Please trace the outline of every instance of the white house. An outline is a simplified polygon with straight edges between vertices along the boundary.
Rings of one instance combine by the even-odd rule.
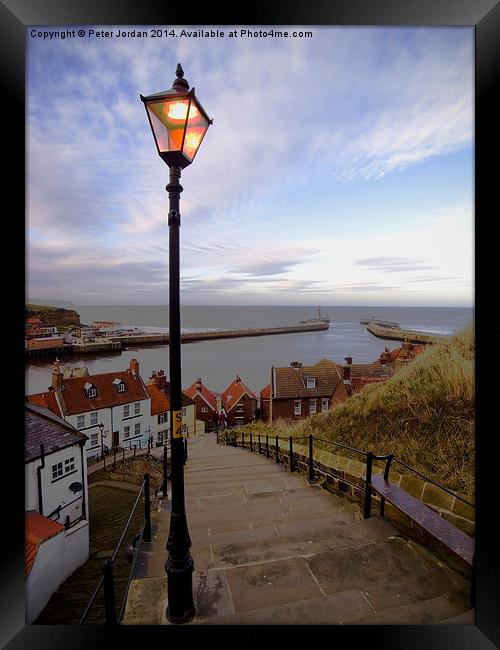
[[[29,625],[36,619],[49,600],[53,592],[80,566],[85,563],[89,555],[88,491],[86,455],[84,449],[87,437],[48,409],[28,403],[25,408],[25,583],[26,621]]]
[[[163,370],[159,370],[158,372],[154,372],[147,382],[146,387],[151,400],[151,434],[153,437],[153,444],[157,445],[162,445],[168,439],[170,424],[170,385]],[[182,392],[183,434],[188,437],[196,434],[196,407],[195,402]]]
[[[52,384],[48,392],[27,396],[27,401],[49,408],[88,437],[86,448],[87,456],[97,456],[104,449],[147,445],[151,430],[150,398],[139,372],[139,361],[132,359],[128,370],[81,376],[65,376],[56,361],[52,378]]]

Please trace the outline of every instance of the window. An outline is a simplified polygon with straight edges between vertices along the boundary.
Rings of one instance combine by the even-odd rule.
[[[97,432],[95,433],[91,433],[90,438],[90,446],[93,447],[98,445],[98,436]]]
[[[158,424],[165,423],[168,421],[168,413],[162,413],[158,414]]]
[[[309,413],[311,414],[315,414],[316,412],[316,399],[312,399],[310,400],[309,401]]]
[[[62,476],[63,474],[63,464],[64,463],[60,462],[52,466],[52,480],[54,480]]]
[[[208,411],[208,410],[207,406],[201,406],[201,412],[203,413],[207,413]]]
[[[236,407],[236,411],[240,413],[244,411],[244,404],[242,403],[238,403]]]
[[[120,382],[117,386],[117,391],[120,392],[124,392],[125,390],[125,384],[122,382]]]
[[[141,429],[141,425],[140,423],[136,423],[135,426],[135,434],[133,435],[140,435],[141,432],[140,427]]]
[[[65,460],[64,473],[68,473],[74,471],[75,469],[74,456],[70,458]]]
[[[295,402],[294,400],[294,415],[301,415],[301,402],[300,400],[296,400]]]
[[[98,413],[96,412],[92,412],[90,415],[90,425],[97,425],[98,415]]]
[[[80,429],[84,427],[85,425],[85,415],[78,415],[77,418],[77,428]]]
[[[134,404],[134,414],[139,414],[140,412],[140,402],[138,402]]]
[[[123,417],[129,417],[130,413],[130,405],[125,405],[123,409]]]
[[[125,426],[124,429],[124,438],[126,438],[130,437],[130,426]]]
[[[95,397],[97,393],[95,388],[90,388],[88,392],[88,397]]]
[[[187,424],[183,424],[182,427],[182,432],[185,434],[187,434]]]
[[[186,417],[187,415],[187,410],[185,406],[184,408],[182,408],[183,417]]]
[[[327,412],[329,408],[329,402],[328,398],[323,398],[322,401],[322,412]]]
[[[84,389],[86,392],[87,397],[90,398],[94,397],[98,394],[97,393],[95,386],[88,382],[84,385]]]
[[[315,388],[316,386],[316,379],[314,378],[307,378],[306,381],[306,387],[309,388]]]

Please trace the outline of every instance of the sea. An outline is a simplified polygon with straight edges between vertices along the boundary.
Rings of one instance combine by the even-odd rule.
[[[399,343],[381,340],[371,335],[359,321],[373,316],[377,319],[398,322],[403,329],[415,329],[433,333],[450,335],[474,322],[474,308],[430,307],[379,307],[321,306],[321,316],[330,318],[330,329],[323,331],[193,342],[182,344],[181,381],[185,389],[199,378],[214,392],[222,392],[238,374],[244,383],[257,394],[269,383],[272,366],[287,366],[295,360],[309,366],[324,358],[343,363],[346,356],[352,357],[353,363],[367,363],[375,361],[386,346],[393,350]],[[318,308],[305,306],[182,306],[181,311],[181,328],[183,332],[238,329],[252,327],[273,327],[297,324],[301,321],[317,317]],[[169,346],[155,345],[133,347],[117,352],[96,355],[66,356],[61,359],[62,366],[87,366],[90,374],[118,371],[128,368],[132,358],[138,359],[140,375],[147,381],[154,370],[164,369],[168,377]],[[75,307],[83,324],[89,324],[95,321],[116,321],[124,327],[139,328],[147,332],[168,332],[168,306],[97,306],[83,305]],[[46,391],[51,382],[53,359],[31,360],[26,365],[26,394]]]

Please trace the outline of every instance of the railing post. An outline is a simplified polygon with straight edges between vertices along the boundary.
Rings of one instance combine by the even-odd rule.
[[[244,434],[242,431],[242,449],[245,449],[244,440]],[[236,439],[237,434],[235,431],[235,441]]]
[[[371,487],[372,473],[373,455],[374,455],[372,451],[368,451],[367,454],[366,470],[365,489],[364,514],[364,519],[370,518],[371,514]]]
[[[292,436],[290,436],[289,439],[289,445],[290,465],[290,472],[294,472],[294,468],[293,449]]]
[[[125,449],[123,446],[122,455],[122,462],[124,462],[125,458]]]
[[[106,467],[106,456],[103,456],[103,468],[105,471]]]
[[[186,464],[188,456],[188,449],[187,438],[184,438],[184,465]]]
[[[253,442],[252,433],[250,433],[250,451],[253,452]]]
[[[279,448],[278,435],[276,435],[275,440],[275,445],[276,459],[276,463],[279,464]]]
[[[269,438],[267,433],[266,436],[266,457],[268,458],[270,457],[269,448]]]
[[[388,480],[391,463],[394,456],[393,454],[389,454],[386,460],[386,464],[384,472],[384,480]],[[380,504],[380,516],[384,516],[385,502],[385,497],[381,497]]]
[[[144,496],[145,518],[143,541],[147,542],[151,542],[151,515],[150,496],[150,492],[149,473],[144,474],[144,480],[145,484],[144,489]]]
[[[164,498],[168,500],[168,487],[167,483],[168,465],[168,461],[167,444],[164,445],[163,462],[163,483],[161,489]]]
[[[260,456],[261,453],[261,437],[259,433],[258,435],[258,452]]]
[[[105,606],[105,620],[108,625],[117,625],[115,594],[113,572],[113,564],[109,558],[107,558],[103,566],[104,582],[103,582]]]
[[[116,464],[116,447],[113,447],[113,466],[117,465]]]
[[[309,472],[308,477],[309,475],[309,481],[310,481],[314,480],[315,476],[314,470],[313,455],[313,436],[311,433],[309,436],[309,459],[308,457]]]

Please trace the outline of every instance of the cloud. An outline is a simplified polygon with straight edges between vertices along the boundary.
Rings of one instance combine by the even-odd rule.
[[[425,270],[431,270],[435,267],[427,264],[425,260],[413,259],[408,259],[401,257],[379,257],[375,258],[371,258],[358,260],[354,262],[360,266],[366,267],[370,270],[393,273],[400,272],[411,272]]]

